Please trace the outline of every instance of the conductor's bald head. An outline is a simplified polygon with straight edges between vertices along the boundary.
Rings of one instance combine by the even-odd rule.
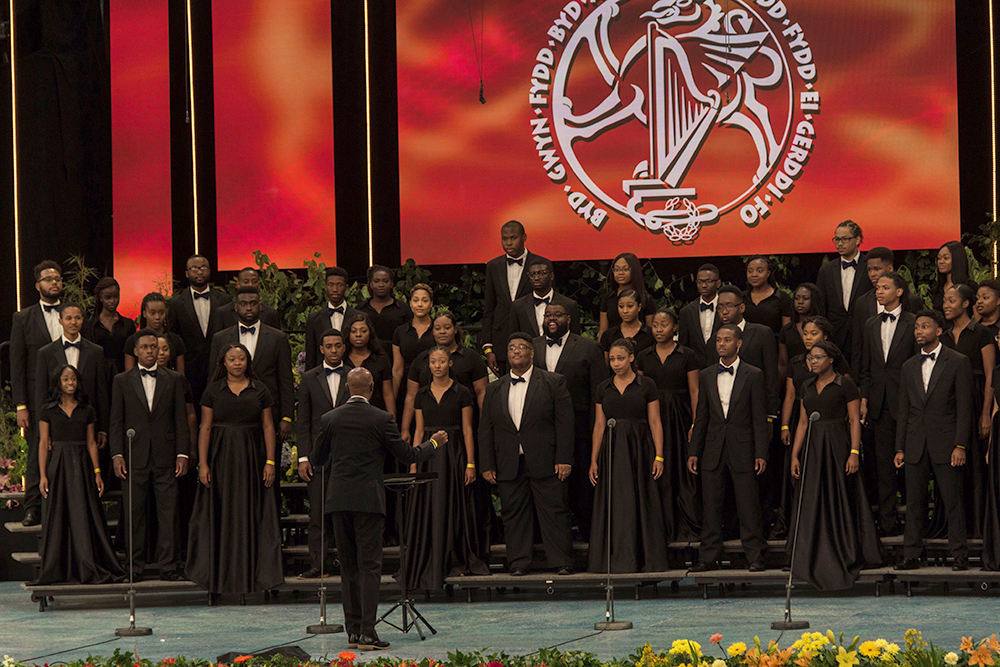
[[[347,386],[351,396],[362,396],[367,399],[371,398],[373,391],[373,377],[370,371],[363,367],[357,367],[348,371],[347,378]]]

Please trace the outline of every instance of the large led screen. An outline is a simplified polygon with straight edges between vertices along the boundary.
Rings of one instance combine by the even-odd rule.
[[[472,17],[452,0],[397,0],[399,135],[402,257],[426,264],[481,262],[499,253],[499,226],[513,218],[526,224],[531,249],[556,260],[604,258],[626,250],[648,257],[830,252],[834,224],[850,218],[864,227],[866,244],[900,249],[933,247],[960,235],[954,1],[837,0],[517,0],[471,4]],[[480,103],[476,45],[482,46],[485,104]]]

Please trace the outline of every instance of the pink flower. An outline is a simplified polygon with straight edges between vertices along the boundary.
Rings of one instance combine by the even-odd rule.
[[[710,643],[718,644],[723,639],[723,635],[720,633],[715,633],[717,634],[713,634],[710,638]]]

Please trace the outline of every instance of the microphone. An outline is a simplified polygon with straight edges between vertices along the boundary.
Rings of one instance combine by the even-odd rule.
[[[809,422],[814,422],[819,420],[820,418],[820,413],[817,411],[815,411],[810,414],[809,418]]]
[[[135,430],[131,428],[127,430],[126,434],[127,438],[131,439],[134,438],[136,433]],[[814,413],[817,414],[818,417],[818,413]]]
[[[610,428],[614,428],[616,425],[616,420],[613,418],[607,420],[607,427]]]

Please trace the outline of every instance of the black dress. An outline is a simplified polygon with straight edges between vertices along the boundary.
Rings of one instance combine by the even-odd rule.
[[[87,404],[78,404],[69,417],[58,405],[44,407],[38,421],[49,423],[51,446],[45,472],[49,482],[49,497],[43,503],[45,508],[41,542],[41,568],[36,584],[103,584],[121,581],[125,574],[118,561],[108,535],[106,519],[94,479],[93,464],[86,446],[87,428],[96,420],[95,409]]]
[[[850,425],[848,419],[848,403],[860,397],[857,387],[850,378],[839,374],[818,395],[815,376],[804,383],[801,392],[803,405],[807,414],[819,411],[820,419],[813,423],[808,451],[800,460],[804,470],[796,494],[796,507],[801,492],[801,517],[796,547],[790,540],[789,549],[792,554],[792,573],[820,590],[839,590],[851,588],[862,568],[878,566],[881,562],[880,546],[870,506],[859,473],[847,476],[845,469],[851,448]]]
[[[105,356],[105,364],[111,378],[116,374],[124,372],[124,357],[129,337],[136,331],[136,323],[131,319],[120,315],[109,331],[97,316],[85,322],[81,332],[84,337],[99,345],[103,348]]]
[[[399,392],[396,397],[397,405],[397,419],[401,421],[406,393],[406,383],[412,363],[420,353],[428,350],[436,344],[433,335],[433,325],[429,326],[422,336],[418,336],[411,319],[398,327],[394,332],[392,338],[392,345],[399,347],[404,364],[402,380]]]
[[[619,339],[624,338],[629,340],[633,343],[634,353],[637,358],[641,351],[650,347],[654,346],[656,342],[649,326],[643,324],[635,335],[631,337],[623,336],[620,324],[610,328],[604,332],[600,340],[600,345],[605,352],[609,352],[612,344]]]
[[[460,384],[466,388],[475,396],[474,383],[488,376],[487,366],[481,355],[476,351],[460,345],[451,355],[452,366],[450,370],[450,376]],[[429,350],[425,350],[415,358],[409,369],[407,380],[416,382],[421,388],[427,385],[433,380],[429,366]]]
[[[446,577],[468,575],[489,575],[488,565],[477,555],[481,552],[475,520],[475,500],[472,486],[466,486],[464,480],[467,461],[462,424],[462,409],[473,406],[474,400],[470,391],[455,380],[438,403],[429,386],[421,387],[415,399],[415,409],[423,411],[424,433],[418,440],[424,440],[440,429],[448,433],[448,444],[432,458],[417,467],[422,472],[436,472],[439,479],[416,488],[409,502],[406,521],[408,587],[417,590],[440,590]]]
[[[666,525],[673,528],[667,532],[667,542],[697,540],[701,530],[702,506],[701,499],[700,478],[687,470],[687,455],[688,433],[693,421],[687,373],[701,370],[693,350],[678,344],[662,363],[655,347],[645,349],[637,358],[637,368],[644,376],[653,380],[657,386],[663,435],[664,459],[664,472],[661,478],[661,489]]]
[[[656,572],[667,570],[667,534],[660,485],[651,475],[655,452],[647,416],[648,404],[659,399],[656,384],[652,379],[637,375],[621,394],[614,385],[614,377],[604,381],[598,386],[595,402],[601,405],[606,418],[616,420],[610,447],[606,436],[600,452],[597,486],[595,492],[591,539],[589,545],[588,571],[602,572],[607,570],[608,485],[611,484],[611,572]],[[611,475],[607,474],[610,457]]]
[[[391,368],[393,361],[384,353],[375,354],[371,352],[362,362],[360,366],[369,370],[373,377],[374,390],[372,395],[371,404],[381,409],[386,410],[382,388],[383,382],[392,380]],[[355,368],[349,354],[345,354],[343,362],[348,369]]]
[[[997,445],[1000,427],[1000,411],[996,411],[993,416],[990,443],[990,459],[987,467],[988,479],[984,511],[982,564],[985,570],[995,571],[1000,570],[1000,461],[998,453],[1000,449]],[[995,397],[997,389],[997,371],[992,375]]]
[[[253,380],[237,397],[224,378],[208,385],[202,397],[202,405],[213,410],[213,423],[207,461],[211,475],[209,489],[199,484],[190,526],[186,573],[189,578],[213,593],[247,593],[272,589],[283,582],[278,504],[274,487],[265,487],[262,477],[266,456],[262,426],[262,410],[273,406],[272,398],[262,383]]]
[[[608,327],[611,328],[621,324],[621,318],[618,309],[618,292],[616,291],[606,292],[602,295],[599,308],[601,313],[605,313],[608,321]],[[656,305],[652,297],[647,294],[641,309],[640,319],[645,323],[645,318],[653,315],[656,310]]]
[[[770,532],[769,539],[783,539],[787,537],[789,523],[792,509],[791,505],[794,495],[794,487],[795,483],[790,474],[790,469],[792,446],[782,446],[782,477],[779,503],[775,510],[775,522]],[[815,377],[809,369],[805,360],[806,352],[790,358],[787,376],[792,379],[795,395],[789,427],[791,444],[794,441],[799,419],[801,403],[801,389],[806,380]]]
[[[392,352],[391,348],[395,330],[412,319],[412,314],[408,305],[398,299],[383,308],[381,312],[377,311],[371,304],[371,298],[357,309],[369,316],[375,329],[374,334],[379,340],[384,352],[391,358]]]
[[[774,292],[758,304],[753,302],[750,290],[746,290],[743,295],[745,307],[743,318],[752,323],[760,324],[770,327],[773,333],[778,334],[783,326],[781,317],[792,317],[793,304],[790,296],[778,288],[774,288]]]
[[[789,359],[799,355],[805,355],[806,349],[799,331],[794,320],[785,325],[783,325],[778,334],[778,341],[779,345],[784,344],[787,349]]]

